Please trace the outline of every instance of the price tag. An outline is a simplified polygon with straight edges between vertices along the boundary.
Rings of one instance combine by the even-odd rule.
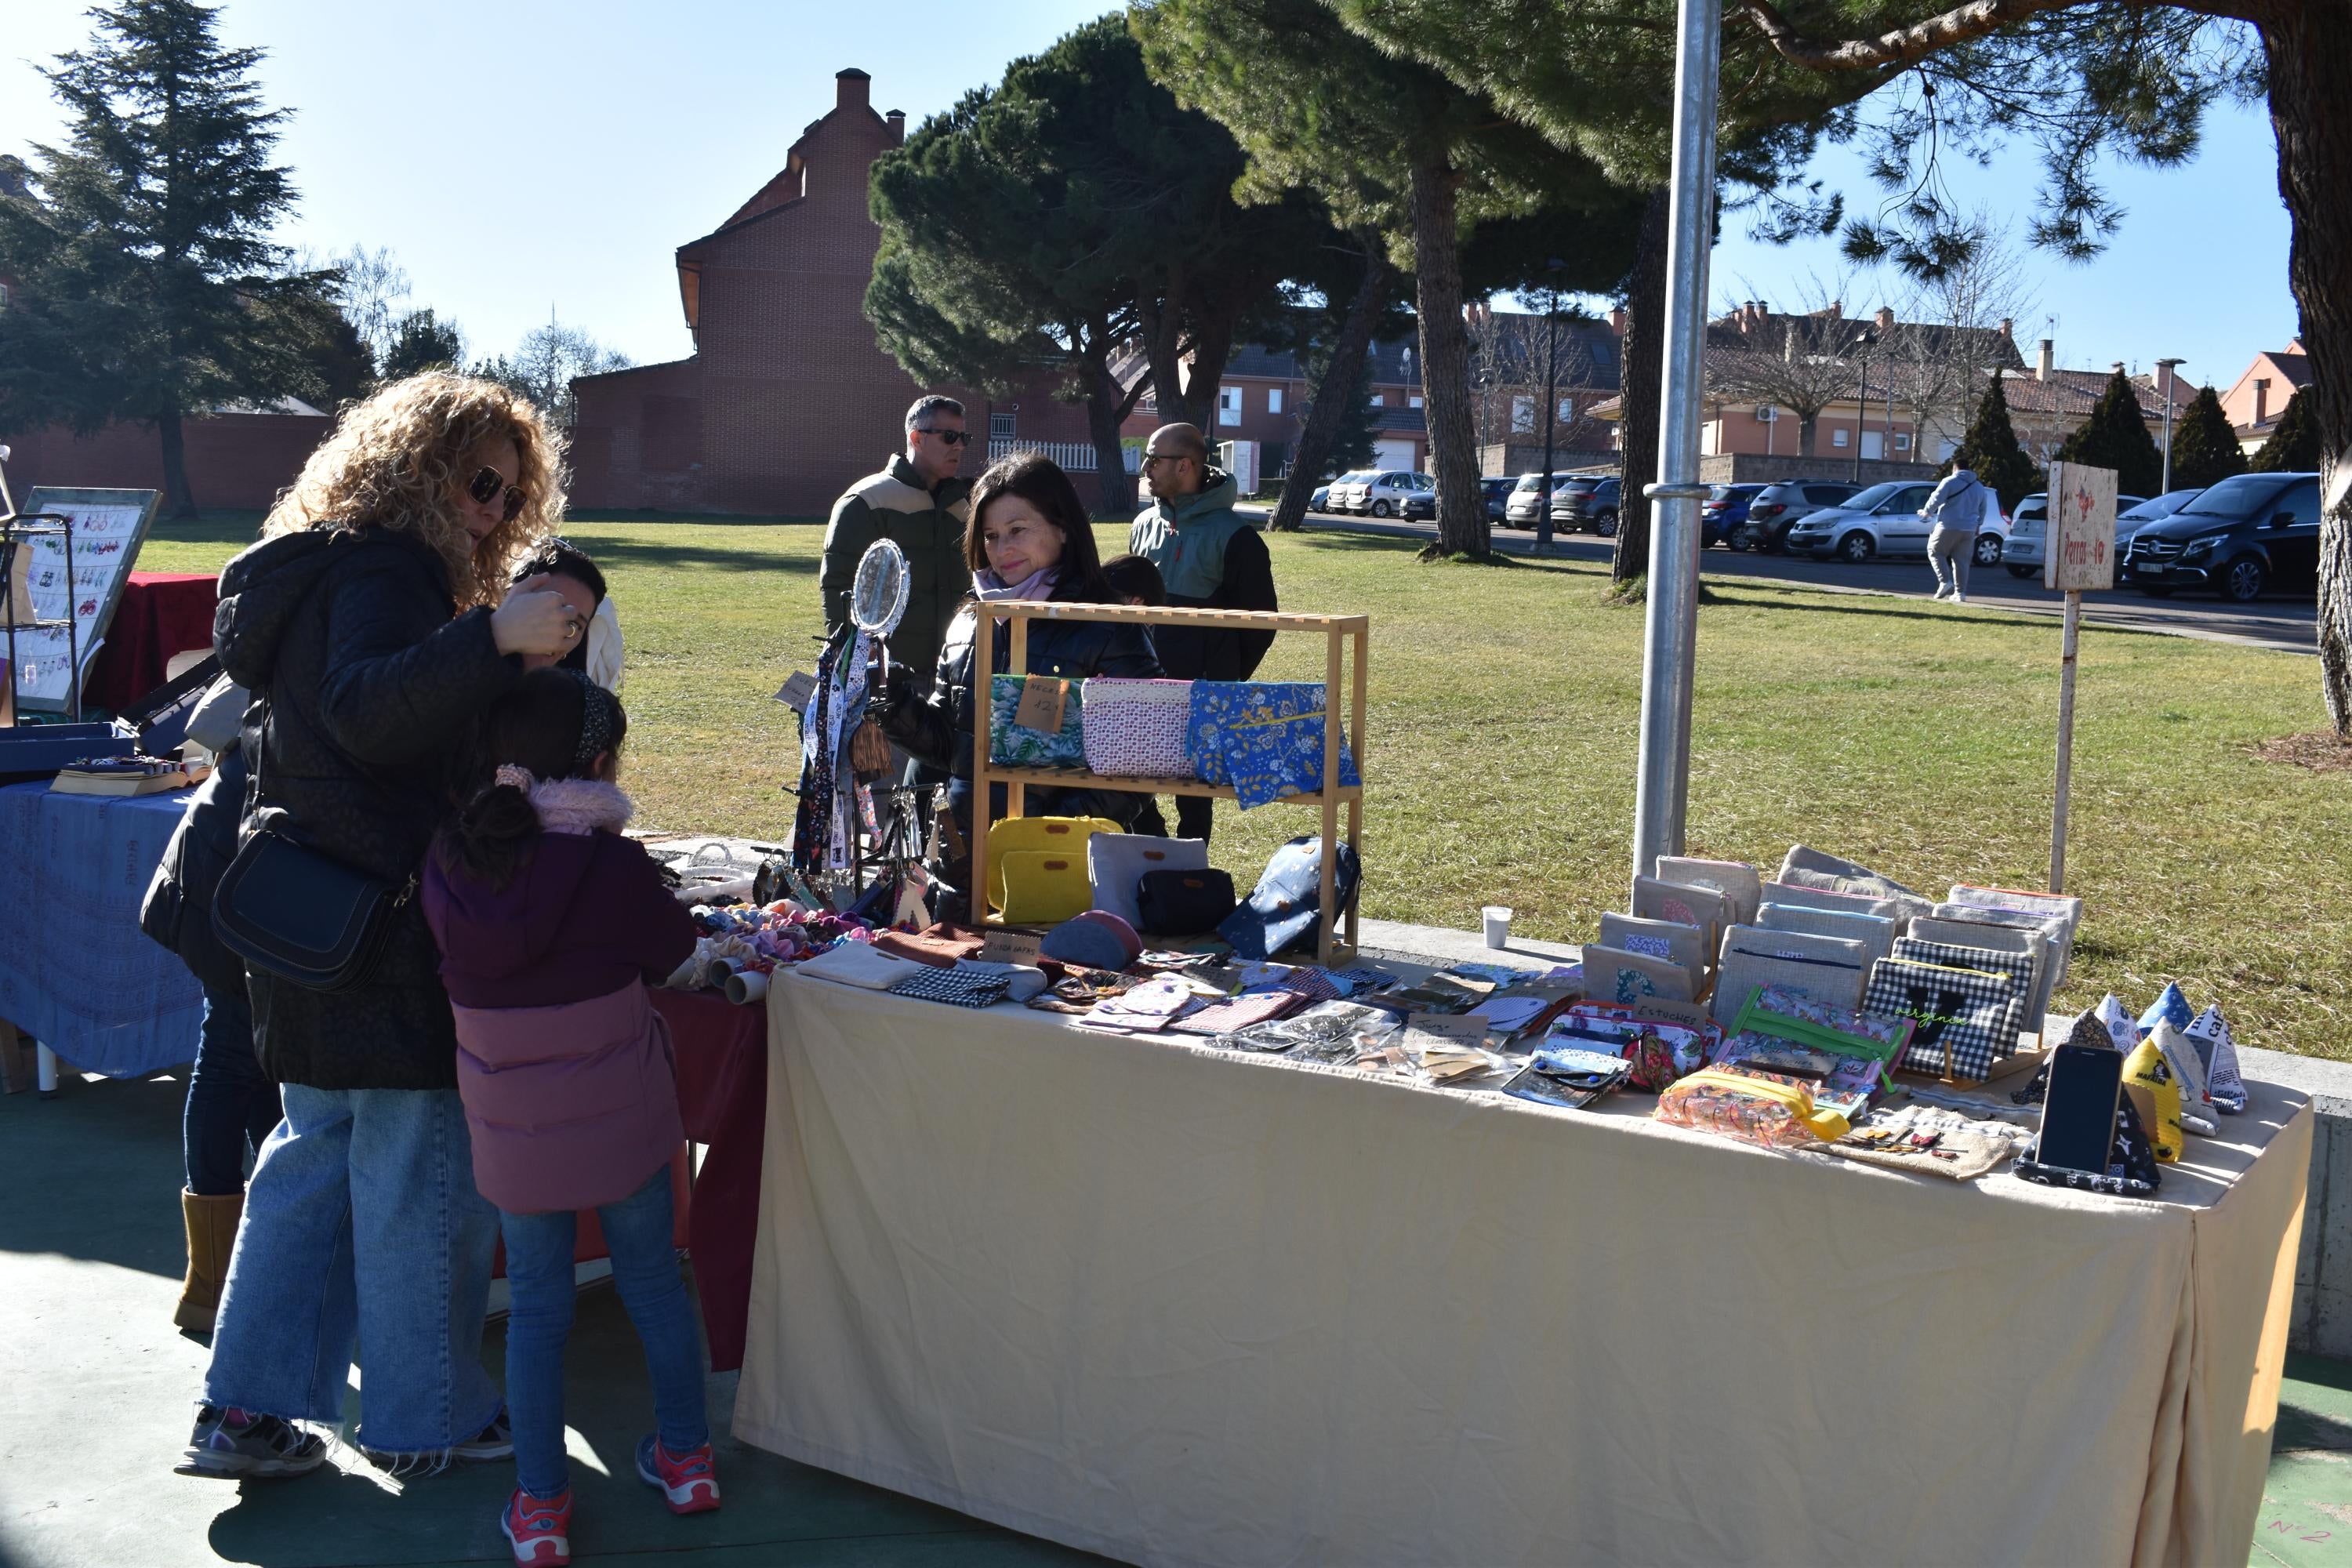
[[[798,671],[790,676],[772,698],[798,713],[805,713],[810,700],[814,694],[816,683],[814,676],[804,671]]]
[[[992,931],[985,936],[981,957],[984,962],[1013,963],[1034,966],[1041,957],[1042,936],[1035,932],[1003,931]]]
[[[1483,1045],[1488,1027],[1486,1020],[1466,1015],[1423,1015],[1414,1016],[1408,1024],[1402,1044],[1410,1051],[1456,1051]]]
[[[1047,733],[1057,733],[1063,725],[1069,682],[1054,678],[1024,677],[1022,694],[1013,721],[1020,727]]]

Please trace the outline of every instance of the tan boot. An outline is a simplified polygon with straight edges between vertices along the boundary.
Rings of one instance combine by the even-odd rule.
[[[188,1265],[183,1290],[173,1316],[176,1326],[189,1334],[207,1338],[212,1331],[240,1218],[244,1198],[242,1193],[208,1197],[183,1190],[183,1205],[187,1241]]]

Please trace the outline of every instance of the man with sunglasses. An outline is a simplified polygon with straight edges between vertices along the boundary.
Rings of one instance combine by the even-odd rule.
[[[1141,468],[1154,503],[1138,515],[1131,528],[1129,549],[1160,570],[1169,605],[1244,611],[1274,611],[1278,605],[1267,548],[1260,532],[1234,510],[1238,489],[1232,476],[1212,466],[1203,433],[1189,424],[1171,424],[1157,429],[1148,440]],[[1272,632],[1164,627],[1154,629],[1155,644],[1165,673],[1175,679],[1249,680],[1275,639]],[[1209,795],[1177,796],[1178,836],[1205,840],[1210,837],[1213,801]]]
[[[916,400],[905,416],[905,450],[893,456],[882,470],[856,483],[835,505],[824,542],[820,580],[827,633],[834,636],[848,624],[849,595],[860,559],[873,542],[887,537],[897,542],[908,562],[909,595],[906,615],[890,639],[890,662],[912,671],[917,684],[927,687],[937,664],[940,643],[971,585],[963,542],[971,481],[956,477],[970,442],[961,404],[945,395],[929,395]]]

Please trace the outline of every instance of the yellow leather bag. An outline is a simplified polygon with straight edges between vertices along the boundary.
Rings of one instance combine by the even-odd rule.
[[[988,834],[989,903],[1008,923],[1056,924],[1093,907],[1093,894],[1087,868],[1087,841],[1097,833],[1119,833],[1119,825],[1108,819],[1089,817],[1014,817],[992,823]]]

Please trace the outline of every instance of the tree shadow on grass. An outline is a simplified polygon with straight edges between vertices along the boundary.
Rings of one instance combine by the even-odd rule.
[[[592,540],[575,541],[603,570],[621,564],[652,567],[695,567],[733,571],[767,572],[811,577],[819,571],[819,558],[812,554],[789,554],[775,551],[665,542],[656,540]]]
[[[1966,616],[1927,607],[1902,607],[1904,601],[1887,600],[1874,603],[1858,596],[1818,595],[1802,604],[1790,602],[1786,596],[1745,596],[1712,584],[1703,597],[1710,605],[1801,613],[1821,613],[1935,622],[1948,626],[1974,624],[2012,628],[2054,628],[2054,623],[2048,616],[2021,612],[1979,614]],[[2173,635],[2151,629],[2104,623],[2086,623],[2084,629],[2107,635],[2166,637]]]

